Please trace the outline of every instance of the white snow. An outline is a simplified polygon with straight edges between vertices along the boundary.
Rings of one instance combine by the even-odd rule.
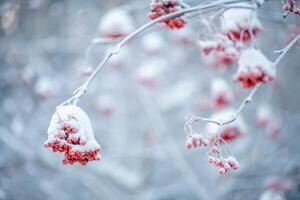
[[[113,99],[110,95],[104,94],[102,95],[100,95],[97,99],[97,103],[96,103],[99,110],[108,109],[109,109],[113,110],[115,106],[114,100]]]
[[[257,118],[260,119],[267,120],[271,119],[273,115],[271,109],[270,110],[269,106],[265,105],[260,105],[257,110]]]
[[[203,49],[207,48],[208,49],[214,49],[218,47],[218,42],[217,42],[213,40],[209,40],[203,41],[205,40],[199,40],[198,42],[199,46]]]
[[[34,87],[36,93],[41,96],[46,97],[52,96],[55,92],[55,87],[53,81],[51,81],[51,79],[47,77],[42,77],[38,79],[35,85],[35,89]]]
[[[159,52],[163,49],[164,45],[164,41],[161,35],[161,34],[153,32],[153,33],[148,34],[145,36],[143,38],[141,43],[143,48],[146,52],[155,53]]]
[[[285,197],[280,193],[276,191],[272,190],[267,190],[263,192],[260,197],[259,200],[285,200]]]
[[[243,50],[238,61],[239,68],[237,73],[255,73],[260,74],[260,72],[258,66],[260,67],[263,72],[267,75],[271,77],[275,77],[276,71],[276,70],[272,62],[266,58],[264,54],[261,51],[254,48],[249,48],[244,50]]]
[[[130,33],[134,30],[134,25],[133,20],[129,13],[126,11],[119,8],[115,8],[117,9],[114,9],[105,14],[102,18],[99,25],[99,30],[101,33],[108,34],[122,34],[126,35]]]
[[[151,80],[155,79],[165,70],[166,64],[163,60],[158,59],[154,59],[144,63],[139,67],[137,69],[134,74],[138,81],[139,80]]]
[[[175,84],[170,88],[169,88],[160,95],[157,97],[157,101],[160,106],[162,110],[167,110],[174,109],[174,107],[179,107],[177,106],[185,105],[185,102],[190,101],[188,100],[197,90],[197,81],[190,79],[184,79]]]
[[[87,115],[82,109],[77,106],[73,105],[66,105],[68,106],[64,106],[57,108],[56,112],[53,115],[47,132],[48,134],[48,141],[53,141],[55,136],[59,134],[61,129],[61,121],[70,123],[73,127],[77,128],[78,132],[76,133],[81,138],[86,140],[86,144],[84,145],[77,145],[67,144],[70,146],[75,150],[82,151],[94,149],[100,147],[96,140],[95,140],[93,131],[92,126],[90,120]],[[66,143],[66,141],[64,140],[60,140],[61,143]]]
[[[226,95],[227,98],[229,98],[229,100],[233,98],[233,95],[228,83],[223,79],[221,78],[216,78],[212,81],[211,86],[212,96],[216,96],[220,94]]]
[[[238,31],[242,28],[245,28],[249,26],[249,20],[251,20],[251,14],[252,16],[251,29],[255,28],[260,29],[262,29],[262,25],[257,16],[256,13],[251,10],[237,8],[233,8],[233,9],[226,10],[223,15],[223,23],[222,25],[224,30],[227,31]]]

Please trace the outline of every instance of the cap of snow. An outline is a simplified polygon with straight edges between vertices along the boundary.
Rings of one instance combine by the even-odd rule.
[[[192,98],[191,97],[197,90],[197,81],[190,79],[184,79],[175,84],[172,88],[168,88],[168,90],[164,92],[160,95],[157,97],[157,101],[158,101],[161,108],[161,109],[165,110],[169,110],[174,108],[175,107],[179,106],[184,105],[188,98]]]
[[[53,95],[55,90],[53,80],[52,82],[49,78],[45,77],[42,77],[38,79],[35,85],[35,91],[40,97],[44,97],[45,98]]]
[[[95,139],[92,127],[90,120],[87,115],[82,109],[77,106],[73,105],[69,105],[65,106],[59,107],[53,115],[47,132],[48,136],[48,139],[46,143],[50,141],[50,142],[54,140],[56,135],[60,133],[63,121],[64,122],[70,122],[74,128],[75,127],[78,131],[78,136],[80,136],[80,138],[85,139],[86,143],[85,145],[77,145],[67,144],[72,147],[72,150],[81,151],[92,150],[90,149],[100,148],[100,146]],[[59,141],[64,143],[64,140]]]
[[[254,28],[258,29],[262,29],[262,25],[257,16],[255,12],[251,10],[236,8],[232,8],[234,9],[229,9],[224,12],[223,16],[224,20],[222,21],[223,23],[223,29],[224,27],[225,31],[229,31],[233,30],[234,31],[238,31],[242,28],[248,27],[250,25],[252,30]],[[249,25],[249,20],[251,20],[252,18],[252,21]]]
[[[194,38],[193,33],[191,29],[191,28],[186,27],[175,31],[173,31],[171,33],[174,38],[176,42],[184,44],[190,43],[193,39]]]
[[[212,95],[214,96],[219,94],[223,94],[230,98],[230,100],[233,96],[232,92],[228,84],[224,79],[220,78],[216,78],[212,81],[211,85]]]
[[[256,73],[260,74],[258,67],[263,71],[265,75],[267,75],[271,77],[275,77],[276,71],[274,66],[272,62],[266,58],[266,57],[261,51],[254,48],[249,48],[242,51],[240,57],[238,61],[239,68],[237,73],[249,73],[249,72],[253,73],[258,72]]]
[[[213,40],[204,40],[206,41],[202,40],[199,40],[198,42],[199,46],[203,49],[207,48],[208,49],[214,49],[218,47],[218,42]]]
[[[161,35],[153,32],[154,33],[147,34],[147,35],[143,37],[142,41],[142,45],[143,49],[147,52],[154,53],[160,52],[163,48],[164,44],[164,42]]]
[[[270,108],[266,105],[260,105],[257,110],[257,117],[260,119],[271,119],[272,117],[272,112]]]
[[[100,112],[105,115],[109,115],[110,114],[114,111],[115,107],[115,103],[113,99],[110,95],[102,95],[97,98],[97,107]]]
[[[279,192],[272,190],[265,190],[267,191],[263,192],[259,198],[259,200],[285,200],[285,197]]]
[[[119,8],[117,8],[110,11],[103,16],[100,22],[99,26],[99,30],[102,34],[107,35],[126,35],[133,31],[134,29],[134,24],[132,18],[127,11],[123,10]]]
[[[142,80],[155,79],[162,73],[165,68],[165,63],[163,60],[157,59],[158,60],[153,60],[146,62],[135,71],[135,76],[138,80]]]

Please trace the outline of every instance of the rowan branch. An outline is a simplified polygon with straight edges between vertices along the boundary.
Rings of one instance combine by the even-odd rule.
[[[119,53],[120,49],[128,42],[144,31],[158,23],[171,18],[175,18],[182,15],[199,11],[201,14],[213,11],[219,9],[224,9],[239,8],[255,10],[259,5],[256,1],[253,5],[247,0],[221,0],[211,3],[203,3],[193,7],[188,7],[173,13],[168,14],[157,18],[145,24],[121,40],[112,51],[109,52],[104,58],[93,72],[83,84],[73,92],[73,96],[68,99],[58,106],[59,107],[68,104],[72,104],[76,105],[79,101],[82,96],[86,93],[89,86],[99,72],[103,67],[110,59],[113,56]],[[240,4],[242,3],[248,3],[246,4]]]
[[[185,129],[188,133],[189,134],[192,129],[192,124],[198,121],[201,121],[207,123],[212,123],[217,125],[222,126],[229,124],[235,121],[238,117],[241,112],[247,104],[251,103],[253,97],[256,92],[261,86],[263,84],[259,83],[250,91],[249,95],[243,100],[243,101],[236,111],[234,115],[230,118],[226,120],[214,120],[214,119],[198,117],[194,116],[189,119],[185,124]],[[274,51],[274,53],[276,53],[280,54],[274,62],[272,66],[276,69],[279,63],[284,57],[294,44],[296,44],[299,39],[300,41],[300,34],[299,34],[285,47],[283,49]]]

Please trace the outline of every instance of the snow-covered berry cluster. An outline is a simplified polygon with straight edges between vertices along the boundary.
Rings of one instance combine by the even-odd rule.
[[[209,140],[206,138],[201,134],[192,134],[187,137],[186,146],[189,149],[198,148],[203,146],[204,147],[209,147],[210,149],[208,153],[208,162],[214,165],[219,168],[219,173],[223,175],[224,174],[230,169],[234,169],[235,170],[239,168],[239,164],[233,156],[228,156],[227,158],[223,158],[220,153],[221,149],[217,146],[219,146],[217,140],[216,140],[212,138]]]
[[[236,160],[231,154],[228,148],[227,141],[231,141],[236,139],[236,138],[244,133],[245,129],[244,122],[243,124],[242,118],[238,118],[237,120],[232,123],[227,125],[222,130],[221,126],[214,123],[208,123],[204,133],[195,133],[192,127],[191,123],[194,121],[192,117],[186,124],[187,136],[186,145],[185,143],[186,148],[191,149],[205,147],[209,149],[207,154],[208,156],[208,162],[219,168],[219,173],[223,175],[231,169],[235,170],[239,168],[239,164]],[[214,115],[211,119],[215,120],[230,119],[234,114],[233,109],[226,109]]]
[[[238,63],[239,67],[237,72],[234,76],[234,80],[238,81],[243,88],[251,88],[255,86],[256,84],[261,83],[265,83],[271,81],[275,78],[276,72],[276,70],[272,62],[266,58],[264,54],[259,50],[253,48],[250,48],[243,50],[240,57],[239,58]]]
[[[150,12],[148,15],[148,17],[152,20],[162,16],[168,14],[178,11],[182,8],[177,0],[152,0],[150,4]],[[186,20],[181,16],[173,18],[162,20],[162,21],[165,25],[171,29],[179,29],[183,28],[186,23]]]
[[[164,71],[166,67],[166,63],[163,60],[159,59],[154,59],[147,62],[141,64],[141,66],[135,70],[133,75],[135,80],[141,85],[142,85],[147,88],[154,88],[157,86],[161,75]]]
[[[261,128],[265,128],[268,135],[269,136],[274,139],[278,137],[280,133],[280,127],[277,119],[276,118],[268,105],[263,104],[259,106],[257,110],[257,114],[256,118],[257,126]]]
[[[272,120],[273,116],[273,115],[270,109],[267,105],[260,105],[257,110],[256,122],[258,127],[262,128],[266,127],[268,123]]]
[[[189,135],[187,138],[185,146],[189,149],[198,148],[202,146],[206,147],[207,145],[208,147],[209,143],[208,139],[202,138],[204,137],[200,134],[191,134],[193,135]]]
[[[282,178],[275,176],[270,176],[265,180],[264,185],[265,188],[274,190],[280,192],[284,193],[290,191],[292,189],[293,185],[293,184],[292,180],[286,178]]]
[[[41,77],[36,81],[34,89],[37,96],[40,100],[47,100],[55,95],[55,88],[56,90],[55,84],[50,78],[46,77]]]
[[[97,98],[97,109],[102,116],[108,117],[112,115],[115,111],[115,103],[111,96],[109,95],[102,95]]]
[[[205,56],[211,55],[214,59],[213,60],[213,66],[224,65],[229,65],[233,63],[233,62],[237,60],[239,53],[239,47],[232,41],[226,36],[222,34],[216,34],[212,40],[199,40],[198,43],[202,51]]]
[[[44,145],[47,148],[51,149],[51,151],[64,153],[65,157],[62,161],[63,164],[72,164],[77,162],[82,165],[86,165],[90,161],[96,160],[100,160],[100,155],[97,154],[100,152],[100,146],[95,139],[94,135],[89,118],[82,109],[73,105],[69,105],[58,108],[52,117],[48,131],[48,138]]]
[[[228,66],[237,60],[240,54],[240,51],[245,44],[251,41],[262,29],[262,25],[257,17],[255,12],[249,10],[241,9],[229,9],[224,12],[221,22],[221,29],[220,33],[215,33],[211,31],[208,31],[210,35],[213,35],[212,39],[202,39],[198,42],[202,51],[205,56],[211,56],[211,59],[207,59],[212,66]],[[210,27],[212,23],[203,22],[205,26]],[[208,30],[212,30],[209,27]],[[207,32],[204,33],[207,34]]]
[[[223,34],[227,35],[230,40],[238,42],[241,41],[245,43],[249,42],[251,40],[251,36],[256,36],[258,32],[262,31],[262,25],[258,18],[257,19],[256,13],[250,10],[240,9],[230,9],[226,11],[225,11],[223,15],[223,19],[224,19],[222,22]]]
[[[219,168],[218,172],[222,175],[226,174],[230,169],[237,170],[239,168],[239,164],[235,157],[231,156],[230,156],[226,158],[217,158],[213,156],[209,156],[208,158],[208,162],[215,166]]]
[[[224,79],[220,78],[215,78],[212,82],[211,87],[213,103],[214,108],[218,110],[219,109],[224,108],[224,107],[229,105],[233,98],[233,94],[228,84]]]
[[[134,25],[133,20],[129,13],[123,9],[117,8],[110,11],[103,16],[102,19],[99,24],[99,32],[100,32],[102,36],[110,38],[118,38],[123,37],[131,33],[134,29]]]
[[[300,8],[296,6],[296,0],[287,0],[285,4],[284,4],[282,8],[284,12],[284,17],[285,17],[290,13],[294,14],[295,15],[300,16]]]

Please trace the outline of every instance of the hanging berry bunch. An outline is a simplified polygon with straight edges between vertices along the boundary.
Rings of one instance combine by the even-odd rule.
[[[287,0],[285,4],[283,6],[284,15],[282,16],[286,17],[289,13],[291,13],[295,15],[300,16],[300,8],[296,6],[296,0]]]
[[[245,43],[249,42],[251,40],[251,36],[255,36],[262,30],[262,26],[261,23],[257,17],[255,12],[251,11],[252,10],[238,9],[230,9],[226,11],[225,11],[223,15],[222,28],[223,26],[223,34],[227,35],[229,39],[236,42],[241,41]]]
[[[207,153],[208,158],[208,162],[219,168],[219,173],[223,175],[231,169],[235,170],[239,168],[239,164],[236,160],[234,156],[232,156],[226,143],[235,139],[244,133],[245,131],[244,123],[240,117],[236,122],[230,124],[225,127],[211,123],[208,124],[203,133],[196,133],[192,126],[193,118],[186,123],[187,139],[185,144],[188,149],[192,149],[201,147],[205,147],[209,149]],[[220,118],[225,119],[225,117],[232,116],[234,112],[232,109],[227,109],[212,116],[212,119]],[[201,124],[205,127],[203,123]]]
[[[152,20],[162,16],[168,14],[175,12],[181,9],[183,9],[182,8],[178,0],[152,0],[150,6],[150,12],[148,15],[148,17]],[[185,19],[181,16],[179,17],[172,18],[170,19],[166,19],[162,21],[165,25],[171,29],[179,29],[183,28],[186,23]]]
[[[211,86],[212,93],[213,105],[216,110],[223,108],[226,106],[228,106],[233,99],[233,94],[227,82],[224,80],[220,78],[217,78],[213,80]]]
[[[278,122],[278,119],[274,115],[271,109],[266,105],[260,105],[257,110],[257,118],[256,123],[257,121],[257,126],[261,128],[265,128],[266,131],[268,135],[269,136],[273,139],[275,139],[280,135],[281,129],[280,131],[280,126]]]
[[[48,131],[48,139],[45,143],[45,147],[50,149],[54,152],[59,152],[64,153],[65,157],[62,161],[64,165],[65,164],[72,164],[77,162],[82,165],[86,165],[90,161],[96,160],[100,160],[100,156],[97,154],[100,150],[100,146],[95,139],[89,118],[82,109],[76,106],[72,105],[68,105],[60,108],[56,111],[52,117]]]
[[[256,84],[269,82],[275,78],[276,70],[271,61],[269,61],[261,51],[253,48],[248,48],[250,49],[247,49],[242,52],[238,62],[239,67],[237,72],[234,77],[234,80],[238,81],[243,88],[251,88],[255,86]]]
[[[239,49],[235,44],[234,42],[228,39],[225,35],[221,34],[216,34],[213,40],[199,40],[198,43],[202,51],[205,56],[210,55],[214,58],[213,60],[213,64],[214,66],[223,65],[227,65],[227,66],[231,64],[235,61],[237,60],[239,53]]]
[[[131,33],[134,29],[134,23],[132,18],[129,13],[125,10],[118,8],[112,10],[105,14],[99,24],[99,28],[98,28],[101,35],[108,38],[118,38],[123,37]]]
[[[267,189],[269,189],[283,193],[285,193],[291,191],[294,183],[293,182],[291,179],[287,178],[283,177],[285,178],[275,176],[271,176],[267,178],[264,183],[264,187]]]
[[[186,143],[186,147],[189,149],[198,148],[204,146],[202,147],[207,147],[209,148],[208,155],[208,162],[214,165],[219,168],[218,172],[223,175],[224,174],[228,172],[228,170],[233,169],[235,170],[239,168],[239,164],[236,160],[235,157],[229,155],[228,151],[226,159],[222,154],[220,144],[221,143],[216,140],[209,140],[202,135],[203,134],[199,134],[195,133],[197,134],[192,134],[188,135]]]

